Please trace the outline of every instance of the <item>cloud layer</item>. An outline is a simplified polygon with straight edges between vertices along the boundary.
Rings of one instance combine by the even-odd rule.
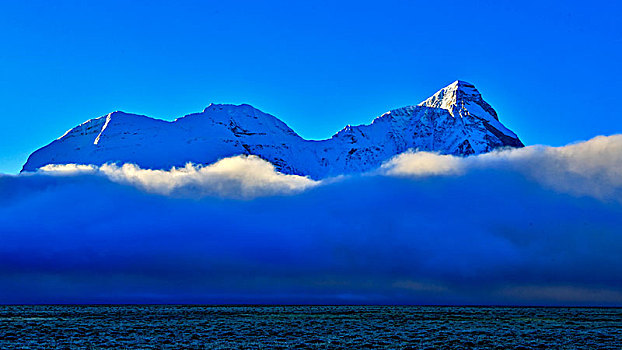
[[[406,152],[385,163],[381,168],[383,174],[397,176],[417,177],[439,175],[460,175],[467,172],[484,171],[507,171],[519,173],[543,185],[562,192],[596,197],[602,199],[622,201],[622,135],[600,136],[588,141],[562,147],[533,146],[517,149],[508,149],[465,158],[448,155],[441,155],[425,152]]]
[[[48,165],[41,168],[40,173],[50,175],[65,175],[88,174],[106,177],[116,183],[132,185],[149,192],[172,196],[193,197],[216,196],[250,199],[254,197],[281,194],[293,194],[316,185],[319,183],[306,177],[291,175],[287,175],[277,172],[272,164],[254,156],[238,156],[224,159],[208,166],[204,166],[189,164],[182,168],[173,168],[167,171],[159,170],[142,169],[133,164],[125,164],[120,167],[113,164],[106,164],[102,166],[69,164],[65,165]]]
[[[373,173],[316,182],[303,177],[278,174],[270,164],[254,157],[234,157],[206,167],[189,166],[169,171],[144,170],[131,165],[94,167],[73,165],[49,167],[36,174],[0,177],[0,302],[133,302],[300,303],[563,304],[622,305],[622,256],[622,136],[618,135],[558,148],[540,146],[464,158],[423,153],[406,153],[396,157]]]

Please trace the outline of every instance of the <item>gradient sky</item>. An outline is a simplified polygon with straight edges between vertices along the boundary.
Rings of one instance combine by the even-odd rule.
[[[248,103],[280,118],[305,138],[327,138],[347,124],[367,123],[389,109],[417,103],[457,78],[474,83],[498,112],[502,121],[522,138],[525,144],[561,145],[603,134],[622,132],[619,107],[622,68],[622,3],[614,1],[524,1],[519,3],[491,1],[383,1],[375,2],[175,1],[3,1],[0,5],[0,88],[2,107],[0,120],[0,173],[17,173],[29,154],[83,121],[118,110],[170,119],[201,110],[210,103]]]

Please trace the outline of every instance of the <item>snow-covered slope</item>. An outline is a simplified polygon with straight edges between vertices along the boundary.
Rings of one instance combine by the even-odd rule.
[[[160,169],[183,166],[188,162],[199,164],[210,164],[222,158],[243,154],[256,155],[274,164],[277,169],[288,174],[307,175],[314,178],[371,170],[393,156],[409,149],[434,151],[445,154],[466,155],[484,153],[503,146],[524,147],[514,133],[501,124],[495,111],[482,97],[473,85],[462,81],[456,81],[416,106],[408,106],[390,111],[377,118],[369,125],[347,126],[328,140],[312,141],[303,139],[279,119],[247,105],[210,105],[203,112],[188,115],[171,122],[123,112],[115,112],[88,121],[68,131],[61,137],[30,155],[22,171],[31,171],[48,164],[64,164],[71,163],[100,165],[106,163],[134,163],[143,168]]]

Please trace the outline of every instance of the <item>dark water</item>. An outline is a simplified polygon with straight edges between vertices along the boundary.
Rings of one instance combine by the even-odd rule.
[[[477,307],[345,306],[10,306],[0,306],[0,349],[225,349],[234,348],[267,349],[300,348],[327,349],[335,348],[426,349],[452,348],[507,349],[622,349],[622,309],[608,308],[525,308]]]

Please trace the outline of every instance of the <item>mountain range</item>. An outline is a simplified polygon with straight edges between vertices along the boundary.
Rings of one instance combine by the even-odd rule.
[[[307,176],[316,179],[343,174],[369,171],[394,156],[408,150],[428,151],[463,156],[485,153],[501,147],[524,147],[517,135],[500,122],[496,112],[483,98],[473,84],[458,80],[443,88],[421,103],[392,110],[374,119],[369,125],[347,126],[327,140],[305,140],[280,120],[249,105],[211,104],[201,112],[187,115],[172,121],[168,121],[117,111],[101,117],[89,120],[69,130],[62,136],[32,153],[21,171],[32,171],[49,164],[79,164],[132,163],[146,169],[167,169],[184,166],[187,162],[206,165],[227,157],[239,155],[255,155],[270,162],[282,173]]]

